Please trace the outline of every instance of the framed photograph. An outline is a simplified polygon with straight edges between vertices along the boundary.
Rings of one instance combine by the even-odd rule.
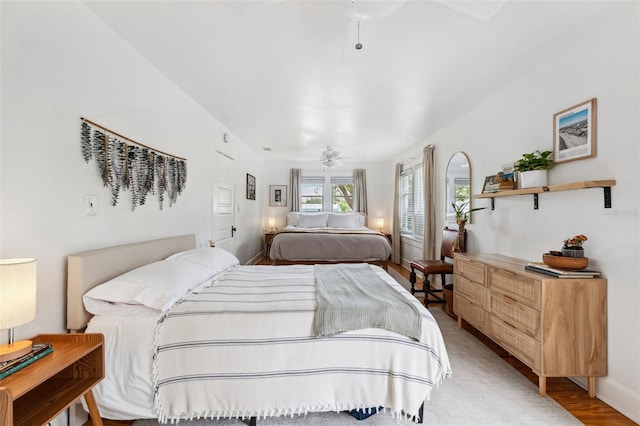
[[[256,186],[256,181],[255,177],[247,173],[246,184],[246,198],[250,200],[255,200]]]
[[[488,193],[497,192],[499,188],[500,184],[498,181],[498,176],[496,175],[490,175],[492,176],[487,176],[484,181],[482,193]]]
[[[553,131],[554,142],[553,143],[553,159],[554,163],[559,163],[588,158],[596,156],[597,128],[596,122],[597,114],[597,99],[594,98],[554,114]]]
[[[287,207],[287,185],[269,185],[269,205],[274,206]]]

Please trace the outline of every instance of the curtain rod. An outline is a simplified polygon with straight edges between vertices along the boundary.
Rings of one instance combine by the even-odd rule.
[[[139,146],[149,149],[157,153],[163,154],[180,160],[186,160],[186,158],[181,157],[171,154],[165,152],[144,144],[131,139],[103,126],[81,116],[81,120],[82,120],[92,125],[112,134],[113,135],[124,139]]]

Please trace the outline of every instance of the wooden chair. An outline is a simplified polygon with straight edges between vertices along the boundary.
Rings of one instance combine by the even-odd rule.
[[[466,229],[462,235],[456,230],[445,227],[443,231],[439,260],[414,260],[410,262],[411,270],[410,276],[411,290],[411,294],[420,293],[424,293],[424,303],[427,308],[430,303],[447,303],[442,295],[442,288],[433,288],[429,280],[429,275],[436,274],[440,274],[442,286],[445,284],[445,276],[449,274],[453,274],[453,252],[464,252],[464,248],[466,241]],[[423,290],[419,290],[415,289],[416,277],[416,270],[424,273],[424,279]]]

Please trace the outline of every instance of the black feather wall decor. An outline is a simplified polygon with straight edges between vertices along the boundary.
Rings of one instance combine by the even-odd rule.
[[[82,154],[85,162],[88,163],[92,159],[93,153],[93,149],[91,141],[91,129],[89,125],[84,121],[82,124],[81,132]]]
[[[137,206],[144,205],[149,194],[157,194],[159,201],[159,206],[162,211],[166,192],[169,199],[169,206],[173,205],[186,186],[187,167],[186,159],[169,154],[163,152],[125,137],[89,120],[83,118],[81,128],[81,147],[83,159],[87,162],[94,159],[104,186],[109,188],[111,192],[111,205],[116,206],[119,200],[119,196],[122,190],[130,190],[131,209],[135,210]]]

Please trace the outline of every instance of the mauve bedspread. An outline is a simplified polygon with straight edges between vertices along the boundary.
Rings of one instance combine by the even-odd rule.
[[[274,235],[269,254],[270,260],[303,261],[383,261],[388,259],[392,251],[389,241],[384,234],[370,229],[307,228],[302,229],[288,227]]]

